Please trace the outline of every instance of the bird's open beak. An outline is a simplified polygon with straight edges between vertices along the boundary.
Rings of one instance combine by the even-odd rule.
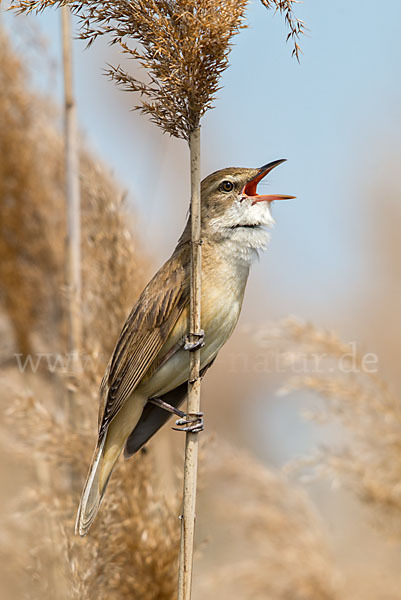
[[[282,159],[271,162],[265,165],[260,168],[258,174],[245,185],[241,195],[244,197],[248,197],[252,198],[252,206],[258,202],[266,201],[271,202],[277,200],[294,199],[294,196],[277,194],[271,195],[261,195],[257,194],[257,186],[260,181],[271,171],[276,167],[286,161],[286,159]]]

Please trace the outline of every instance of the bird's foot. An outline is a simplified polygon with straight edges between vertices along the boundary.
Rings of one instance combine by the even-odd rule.
[[[184,417],[177,420],[176,423],[176,427],[171,428],[174,430],[186,432],[198,433],[204,430],[203,412],[196,412],[192,413],[187,413]]]
[[[184,338],[184,350],[192,352],[204,347],[204,342],[205,334],[203,329],[198,332],[191,333]],[[195,338],[195,341],[191,341],[191,339]]]

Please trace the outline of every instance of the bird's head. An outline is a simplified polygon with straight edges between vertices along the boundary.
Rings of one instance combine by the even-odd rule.
[[[263,195],[257,193],[257,187],[260,181],[286,159],[281,159],[267,164],[258,169],[246,168],[226,168],[213,173],[203,180],[201,186],[202,212],[202,234],[216,241],[229,240],[256,250],[264,247],[269,239],[265,229],[274,223],[270,210],[272,201],[295,198],[291,196],[278,194]]]

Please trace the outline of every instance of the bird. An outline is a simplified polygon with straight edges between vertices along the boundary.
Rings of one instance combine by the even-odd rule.
[[[239,318],[251,264],[262,250],[267,247],[270,236],[269,230],[274,224],[270,209],[272,201],[295,198],[287,195],[258,195],[257,188],[258,183],[286,159],[279,159],[258,168],[225,168],[208,175],[201,183],[201,229],[202,251],[201,331],[196,342],[188,339],[189,323],[191,250],[191,214],[171,256],[148,283],[129,315],[120,333],[100,386],[100,400],[97,443],[82,494],[76,520],[76,533],[82,536],[86,535],[97,514],[115,464],[123,450],[126,458],[130,457],[146,444],[174,412],[179,418],[177,428],[186,431],[200,431],[203,427],[202,414],[187,415],[178,408],[186,398],[189,369],[188,352],[200,348],[200,372],[202,377],[233,332]]]

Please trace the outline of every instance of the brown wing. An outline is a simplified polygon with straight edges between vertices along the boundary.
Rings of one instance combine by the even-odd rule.
[[[101,385],[101,404],[99,414],[99,435],[101,435],[139,383],[154,361],[189,300],[189,249],[186,245],[177,249],[172,256],[163,266],[148,284],[127,319],[117,342]]]

